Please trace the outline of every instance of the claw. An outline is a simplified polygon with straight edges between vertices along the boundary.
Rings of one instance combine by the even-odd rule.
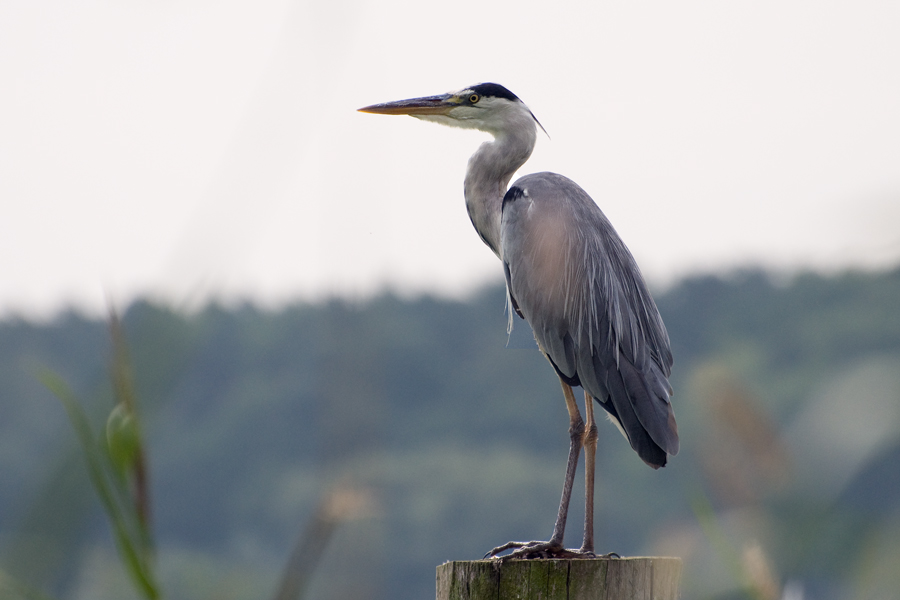
[[[496,547],[487,553],[484,558],[494,557],[505,558],[496,556],[507,550],[515,548],[517,551],[534,549],[535,548],[542,545],[546,546],[550,546],[550,542],[533,541],[527,542],[510,541],[500,546]],[[513,552],[509,555],[512,556]]]
[[[540,559],[563,558],[595,558],[594,553],[568,549],[564,548],[561,544],[554,542],[533,541],[529,542],[518,542],[512,541],[492,549],[483,558],[496,558],[502,561],[513,559]],[[514,548],[516,549],[508,555],[497,556],[501,553]]]
[[[531,545],[537,544],[540,542],[521,542],[511,541],[494,548],[484,555],[483,559],[492,558],[503,552],[512,548],[522,548]]]

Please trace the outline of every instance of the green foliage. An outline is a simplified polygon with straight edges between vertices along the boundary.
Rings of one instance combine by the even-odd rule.
[[[52,597],[45,594],[25,584],[3,571],[0,571],[0,598],[7,600],[53,600]]]
[[[136,586],[147,599],[159,599],[159,592],[152,569],[153,553],[149,530],[141,517],[133,496],[128,488],[127,478],[133,467],[134,461],[122,462],[121,432],[111,436],[117,442],[115,446],[94,435],[87,416],[67,385],[57,376],[50,372],[42,372],[39,378],[63,403],[73,428],[79,440],[92,485],[106,512],[124,565]],[[123,417],[132,421],[131,430],[135,429],[133,415]],[[123,413],[121,404],[116,406],[113,412]],[[136,436],[132,435],[132,446]]]
[[[49,590],[73,600],[102,598],[83,573],[107,563],[79,559],[106,543],[75,482],[88,478],[71,459],[71,428],[31,381],[36,365],[45,365],[69,383],[67,409],[90,426],[90,440],[117,511],[126,511],[144,449],[151,457],[157,561],[147,560],[157,581],[184,599],[220,597],[232,572],[255,584],[227,585],[232,598],[253,598],[275,583],[299,531],[310,522],[324,491],[343,481],[372,491],[374,507],[368,516],[338,526],[309,585],[310,598],[415,598],[433,595],[433,566],[452,559],[472,559],[505,540],[547,537],[555,516],[566,456],[566,414],[553,371],[535,350],[507,350],[502,287],[491,287],[465,302],[383,295],[365,302],[334,300],[267,311],[248,306],[211,306],[191,316],[142,301],[129,308],[122,322],[134,349],[128,361],[114,350],[111,364],[134,366],[114,372],[111,393],[104,357],[104,324],[68,314],[44,326],[15,322],[0,324],[0,426],[0,470],[19,495],[0,488],[0,515],[22,515],[0,523],[4,568],[19,576],[27,545],[56,532],[55,545],[40,545],[42,560],[61,547]],[[675,362],[673,384],[683,451],[663,470],[647,470],[613,427],[601,427],[598,453],[597,550],[631,554],[679,554],[685,559],[684,597],[735,598],[747,590],[745,548],[762,547],[781,584],[798,581],[808,596],[830,600],[887,588],[890,570],[871,556],[896,556],[898,545],[882,531],[895,531],[900,518],[900,419],[893,408],[900,405],[900,273],[803,274],[777,282],[761,271],[685,280],[656,298],[672,339]],[[140,554],[140,518],[125,516],[122,529]],[[579,540],[580,504],[574,500],[567,540]],[[124,401],[128,391],[142,399],[140,415]],[[22,578],[30,584],[49,580],[47,570]],[[707,508],[697,510],[698,489]]]
[[[92,486],[106,513],[123,565],[137,590],[147,599],[154,600],[161,596],[154,572],[154,551],[148,517],[146,479],[135,395],[124,341],[117,318],[113,315],[111,319],[111,331],[113,339],[114,358],[111,368],[115,405],[106,420],[106,436],[95,436],[88,417],[77,398],[63,380],[51,371],[45,370],[39,374],[39,380],[62,402],[78,440]]]
[[[140,438],[136,419],[130,409],[124,404],[120,403],[116,405],[110,413],[106,423],[106,439],[109,455],[119,477],[124,480],[134,468],[139,459],[140,453]]]

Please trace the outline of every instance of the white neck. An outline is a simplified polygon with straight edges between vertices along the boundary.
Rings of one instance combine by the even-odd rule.
[[[536,141],[535,121],[527,110],[510,116],[527,120],[519,126],[504,127],[501,131],[490,132],[495,135],[495,140],[483,143],[469,160],[464,187],[464,192],[468,213],[475,228],[483,240],[499,258],[500,256],[500,227],[502,200],[513,175],[530,157]]]

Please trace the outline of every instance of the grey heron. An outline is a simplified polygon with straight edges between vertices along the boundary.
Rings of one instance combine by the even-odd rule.
[[[530,158],[540,124],[526,105],[507,88],[494,83],[481,83],[456,92],[372,105],[358,110],[369,113],[407,115],[449,126],[481,130],[492,135],[469,159],[464,185],[464,195],[469,217],[482,240],[503,263],[511,321],[513,312],[531,325],[538,347],[552,365],[560,381],[569,417],[569,449],[564,487],[553,532],[548,541],[510,542],[492,549],[486,556],[523,557],[594,557],[593,520],[594,478],[597,437],[593,401],[597,401],[643,461],[653,468],[663,467],[680,446],[670,398],[673,392],[668,380],[673,362],[667,330],[634,259],[600,208],[580,186],[564,176],[547,172],[525,175],[506,188],[514,173]],[[581,448],[585,453],[585,518],[583,544],[579,550],[565,549],[563,542],[569,503]],[[585,396],[585,419],[581,417],[572,386],[582,386]]]

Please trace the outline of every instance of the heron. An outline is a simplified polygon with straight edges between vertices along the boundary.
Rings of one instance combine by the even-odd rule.
[[[569,449],[563,490],[552,534],[547,541],[509,542],[489,550],[484,558],[565,558],[594,557],[594,482],[598,433],[594,413],[595,400],[644,462],[655,469],[666,465],[668,456],[678,453],[679,441],[671,399],[673,392],[669,380],[673,360],[667,330],[634,258],[600,208],[578,184],[559,174],[546,172],[524,175],[508,187],[511,178],[531,156],[541,124],[523,101],[504,86],[494,83],[481,83],[455,92],[376,104],[358,110],[365,113],[406,115],[443,125],[487,132],[493,139],[482,143],[468,161],[464,184],[464,198],[470,220],[482,240],[501,261],[505,279],[511,328],[514,314],[530,323],[537,345],[559,378],[569,418]],[[563,544],[566,522],[577,466],[583,448],[585,456],[585,523],[581,549],[567,549]],[[572,387],[583,387],[585,416],[581,415]]]

